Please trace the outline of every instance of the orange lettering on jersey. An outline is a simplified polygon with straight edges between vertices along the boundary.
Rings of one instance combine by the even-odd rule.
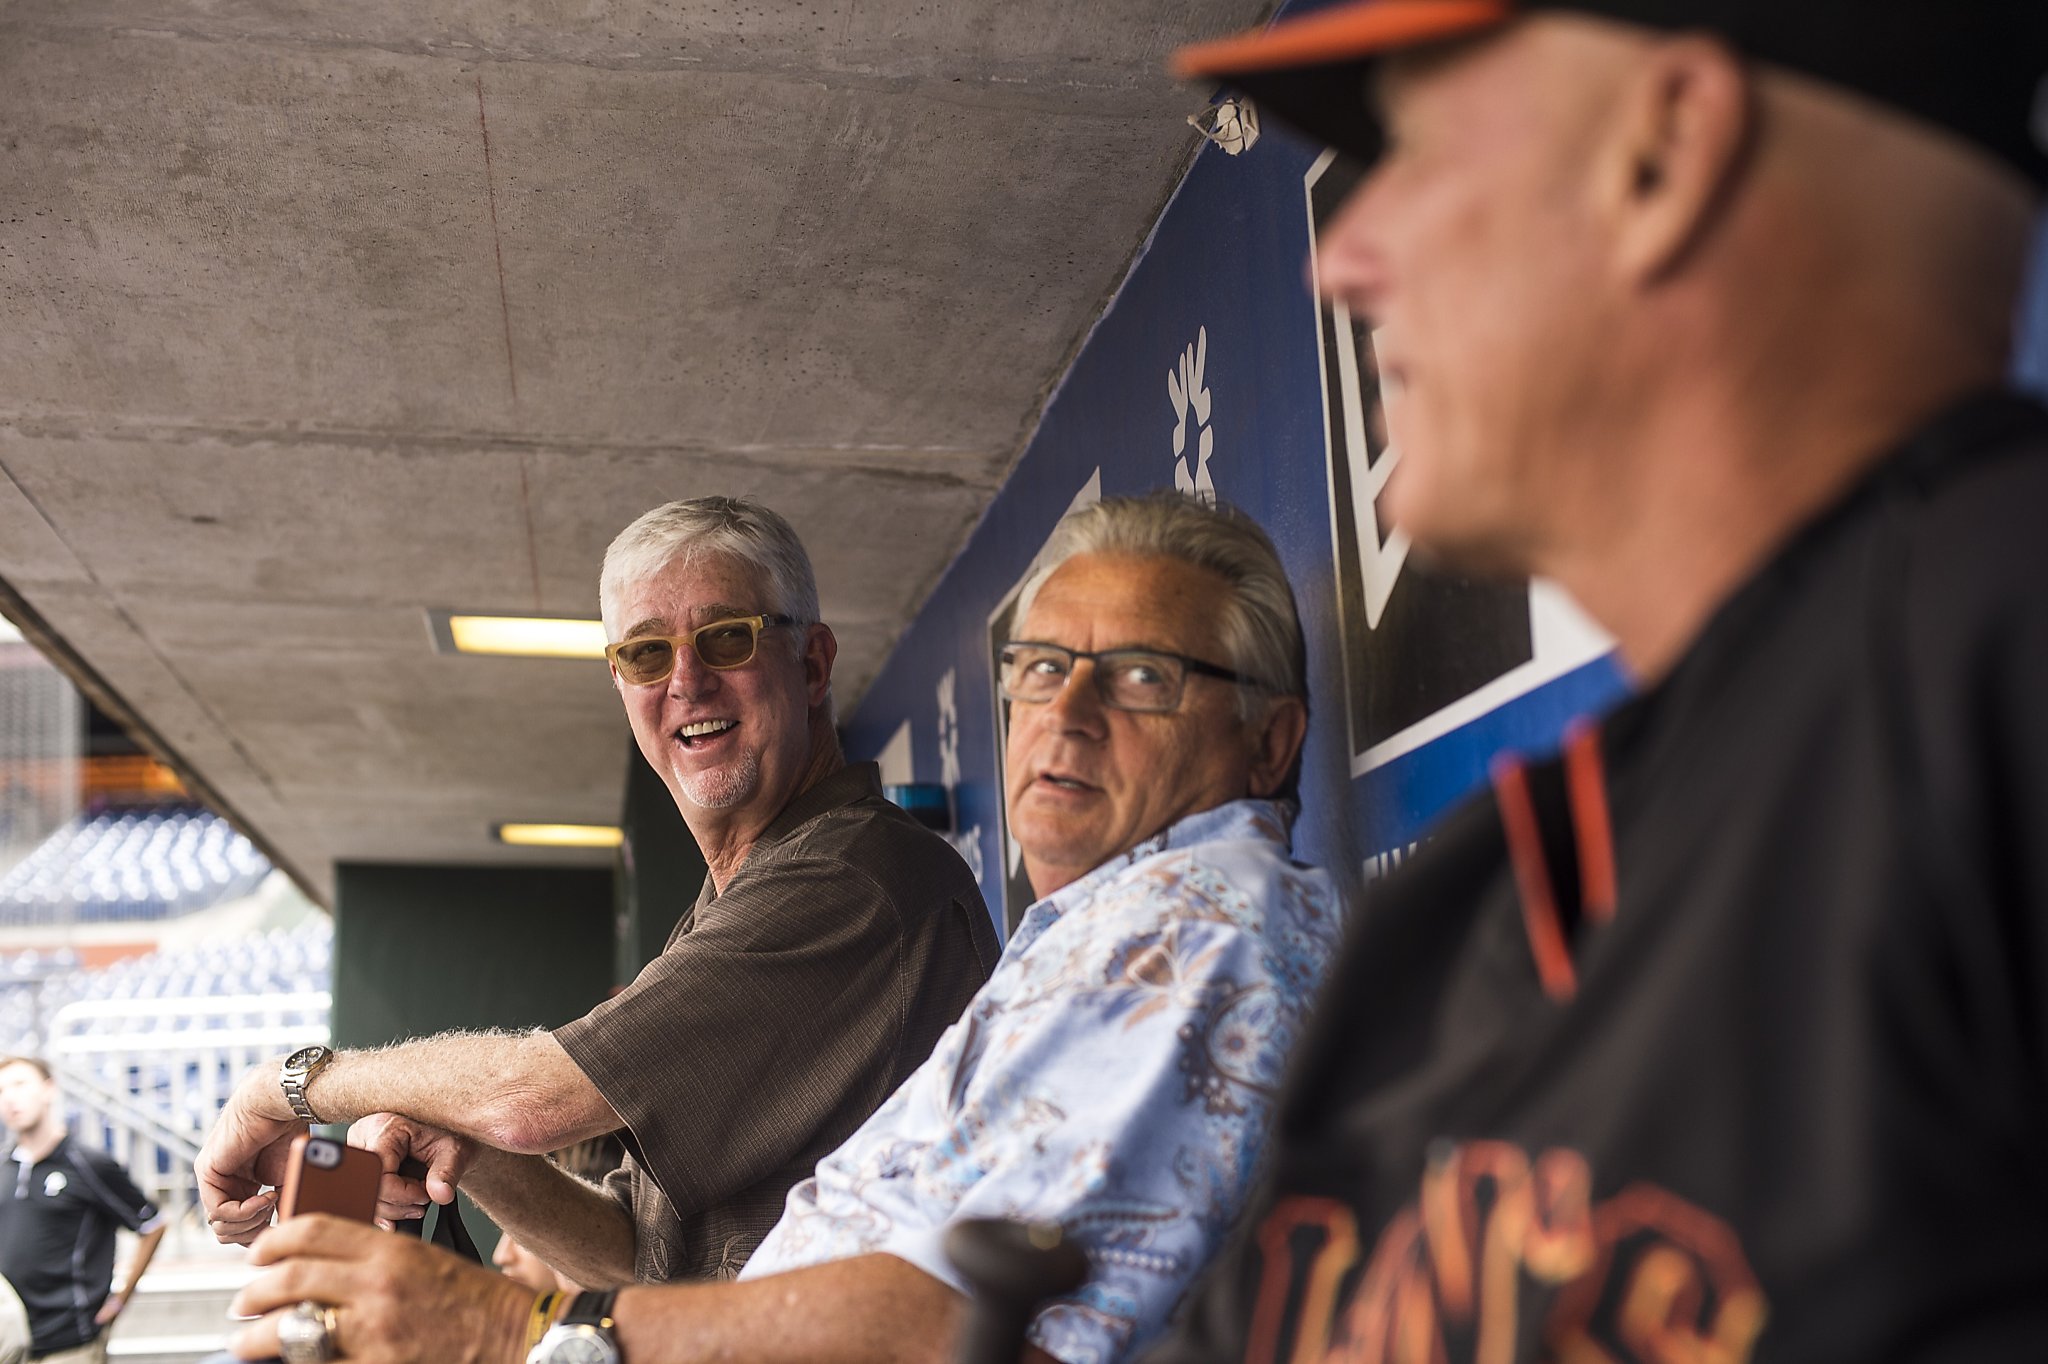
[[[1580,1347],[1575,1359],[1602,1360],[1616,1357],[1608,1352],[1593,1353],[1597,1313],[1605,1288],[1619,1288],[1618,1305],[1607,1316],[1605,1333],[1625,1352],[1620,1358],[1651,1364],[1741,1364],[1750,1358],[1767,1314],[1765,1298],[1732,1231],[1724,1223],[1663,1189],[1636,1184],[1599,1206],[1594,1216],[1601,1257],[1594,1271],[1568,1286],[1558,1299],[1546,1332],[1550,1338]]]
[[[1592,1202],[1592,1172],[1582,1154],[1560,1147],[1534,1160],[1507,1142],[1470,1142],[1433,1151],[1416,1200],[1385,1225],[1347,1301],[1339,1302],[1340,1288],[1358,1264],[1360,1242],[1351,1210],[1328,1198],[1289,1198],[1277,1206],[1258,1230],[1262,1277],[1248,1342],[1247,1364],[1272,1364],[1283,1357],[1294,1364],[1513,1364],[1525,1332],[1524,1310],[1550,1299],[1538,1336],[1545,1356],[1566,1364],[1746,1364],[1767,1318],[1765,1298],[1732,1231],[1720,1220],[1655,1186],[1635,1185],[1601,1204]]]
[[[1300,1320],[1308,1329],[1299,1330],[1290,1364],[1310,1364],[1327,1350],[1327,1333],[1342,1278],[1358,1263],[1359,1249],[1355,1216],[1349,1207],[1330,1199],[1297,1197],[1281,1200],[1259,1228],[1258,1241],[1264,1273],[1251,1324],[1246,1364],[1273,1364],[1275,1346],[1290,1299],[1295,1259],[1290,1252],[1297,1235],[1306,1229],[1323,1233],[1309,1260],[1301,1302]]]

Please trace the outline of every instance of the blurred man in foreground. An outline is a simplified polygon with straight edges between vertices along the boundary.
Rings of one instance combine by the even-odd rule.
[[[1109,1364],[1150,1340],[1239,1215],[1263,1159],[1270,1099],[1340,927],[1330,878],[1289,858],[1296,764],[1307,717],[1302,638],[1290,589],[1270,542],[1244,517],[1171,496],[1100,503],[1062,521],[1020,604],[1018,638],[1004,647],[999,682],[1011,705],[1005,764],[1009,825],[1037,894],[995,974],[928,1062],[790,1197],[787,1212],[736,1285],[681,1285],[576,1297],[567,1309],[414,1243],[327,1218],[294,1219],[257,1242],[254,1259],[271,1267],[239,1297],[240,1310],[270,1313],[235,1342],[244,1359],[274,1351],[280,1315],[334,1308],[330,1339],[343,1358],[389,1364],[748,1361],[753,1364],[947,1360],[965,1306],[962,1281],[939,1248],[945,1230],[965,1217],[1000,1216],[1061,1223],[1090,1256],[1086,1283],[1036,1316],[1033,1358]]]
[[[249,1073],[222,1113],[197,1163],[201,1196],[220,1239],[248,1243],[269,1224],[287,1143],[309,1123],[375,1118],[350,1135],[386,1158],[385,1218],[417,1217],[426,1201],[448,1202],[458,1181],[508,1233],[578,1284],[732,1277],[779,1214],[787,1190],[862,1123],[925,1057],[992,969],[998,950],[992,924],[968,868],[943,840],[884,799],[874,764],[846,765],[834,729],[830,688],[837,638],[821,620],[811,561],[787,521],[760,504],[713,496],[661,506],[633,522],[607,550],[599,589],[613,678],[643,756],[665,782],[709,866],[702,890],[663,950],[624,991],[553,1033],[442,1035],[371,1052],[310,1049]],[[574,1177],[538,1154],[621,1129],[629,1159],[601,1188]],[[395,1175],[408,1154],[431,1166],[424,1185]]]
[[[1387,492],[1397,522],[1445,562],[1560,580],[1615,636],[1641,695],[1569,736],[1557,762],[1500,761],[1490,795],[1455,814],[1364,912],[1283,1106],[1276,1191],[1164,1360],[2011,1361],[2048,1356],[2048,708],[2048,413],[2003,388],[2028,233],[2048,170],[2027,126],[2048,52],[2048,6],[1991,0],[1607,0],[1348,3],[1182,55],[1183,73],[1224,79],[1314,134],[1378,160],[1322,236],[1317,284],[1371,325],[1401,463]]]
[[[11,1185],[0,1197],[0,1273],[18,1294],[27,1317],[30,1336],[27,1358],[51,1364],[103,1364],[108,1355],[104,1332],[126,1306],[165,1233],[165,1219],[117,1161],[72,1139],[64,1121],[58,1087],[46,1063],[30,1057],[0,1059],[0,1114],[15,1139]],[[122,1227],[140,1236],[121,1285],[112,1289],[116,1233]]]

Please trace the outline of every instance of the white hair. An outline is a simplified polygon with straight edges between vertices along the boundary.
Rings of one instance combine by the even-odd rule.
[[[1062,563],[1078,554],[1117,554],[1168,558],[1203,569],[1223,579],[1230,589],[1217,606],[1218,629],[1232,668],[1256,684],[1240,689],[1239,711],[1249,721],[1259,703],[1258,692],[1307,700],[1305,648],[1294,594],[1270,539],[1253,519],[1229,505],[1213,504],[1175,492],[1163,491],[1140,497],[1111,497],[1070,513],[1055,527],[1019,598],[1015,619],[1022,622],[1043,584]]]
[[[616,641],[623,630],[621,599],[629,586],[655,576],[672,563],[692,561],[704,555],[725,556],[751,566],[763,576],[770,600],[766,609],[793,618],[800,627],[820,620],[816,578],[806,550],[785,518],[759,503],[719,495],[669,502],[640,516],[614,539],[604,557],[599,583],[600,611],[607,638]]]

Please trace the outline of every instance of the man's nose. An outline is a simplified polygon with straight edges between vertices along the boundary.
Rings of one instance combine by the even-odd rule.
[[[1097,684],[1094,660],[1077,659],[1063,686],[1047,703],[1048,718],[1056,728],[1064,732],[1077,732],[1099,737],[1106,730],[1104,705]]]
[[[682,697],[695,697],[716,689],[719,681],[718,671],[705,665],[694,649],[685,643],[678,646],[668,681],[668,690],[671,695]]]
[[[1356,189],[1317,233],[1313,260],[1304,264],[1313,289],[1323,297],[1346,304],[1360,325],[1370,325],[1370,314],[1386,283],[1385,259],[1376,237],[1371,196],[1372,182],[1369,178]]]

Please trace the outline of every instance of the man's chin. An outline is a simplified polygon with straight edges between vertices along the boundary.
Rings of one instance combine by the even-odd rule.
[[[677,770],[676,776],[684,797],[695,807],[706,810],[727,810],[743,805],[754,798],[760,786],[759,757],[750,753],[712,769],[697,771]]]
[[[1092,870],[1113,855],[1098,827],[1076,828],[1064,827],[1047,822],[1028,822],[1011,827],[1011,837],[1016,840],[1027,868],[1034,865],[1050,871],[1058,871],[1069,879]]]

